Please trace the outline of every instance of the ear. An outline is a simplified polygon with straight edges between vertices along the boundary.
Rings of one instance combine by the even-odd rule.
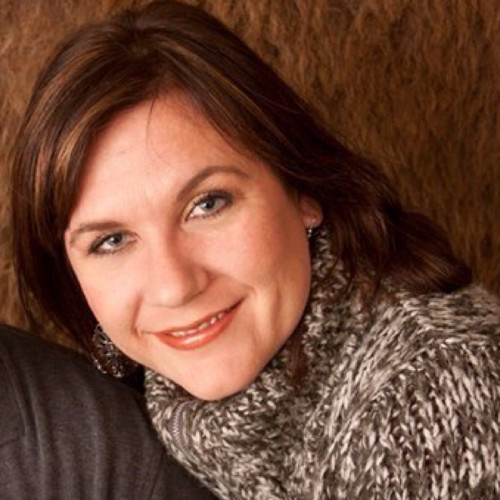
[[[301,214],[302,218],[305,228],[313,228],[318,227],[321,223],[323,219],[323,213],[321,208],[318,202],[311,198],[307,196],[301,194],[297,194],[298,207]]]

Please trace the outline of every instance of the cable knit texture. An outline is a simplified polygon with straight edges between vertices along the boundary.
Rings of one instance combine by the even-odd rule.
[[[313,260],[313,278],[310,302],[300,327],[308,371],[299,388],[293,388],[287,376],[289,346],[285,346],[258,377],[244,391],[223,400],[212,402],[197,400],[170,381],[151,371],[146,372],[146,396],[151,417],[161,439],[173,455],[222,499],[437,499],[500,498],[500,304],[479,286],[471,286],[451,294],[435,294],[417,297],[394,288],[391,294],[380,294],[369,307],[363,307],[357,291],[339,296],[337,292],[344,283],[341,270],[333,270],[326,234],[322,232],[315,240],[316,256]]]

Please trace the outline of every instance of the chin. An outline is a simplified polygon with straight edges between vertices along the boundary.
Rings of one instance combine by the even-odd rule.
[[[228,380],[221,381],[220,383],[206,383],[202,386],[198,386],[194,387],[190,385],[184,386],[184,389],[196,398],[207,401],[217,401],[234,395],[248,387],[255,378],[255,376],[240,381],[232,379],[228,376]]]
[[[197,388],[197,390],[185,388],[191,395],[201,400],[208,401],[217,401],[232,396],[245,389],[246,386],[236,387],[233,386],[229,387],[203,388],[201,389]]]

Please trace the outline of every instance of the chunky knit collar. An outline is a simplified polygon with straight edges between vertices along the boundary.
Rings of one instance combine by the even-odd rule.
[[[305,314],[295,335],[301,335],[307,371],[299,387],[293,387],[287,375],[291,343],[286,344],[257,378],[245,390],[222,400],[211,402],[196,399],[169,380],[149,370],[146,371],[146,397],[149,411],[160,438],[173,456],[221,498],[256,499],[272,499],[289,498],[287,492],[294,491],[294,498],[309,498],[311,470],[325,418],[318,414],[321,410],[320,402],[337,356],[339,344],[349,338],[349,331],[343,331],[343,318],[360,318],[360,302],[344,296],[339,300],[338,293],[346,283],[341,271],[332,272],[334,264],[327,232],[322,229],[313,240],[312,279],[310,299]]]

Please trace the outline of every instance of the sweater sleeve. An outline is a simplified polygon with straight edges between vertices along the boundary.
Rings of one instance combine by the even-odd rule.
[[[315,498],[426,499],[487,499],[500,498],[500,352],[493,338],[478,337],[465,343],[456,338],[436,340],[428,349],[423,350],[391,378],[356,415],[346,420],[337,436],[331,437],[324,458]]]

